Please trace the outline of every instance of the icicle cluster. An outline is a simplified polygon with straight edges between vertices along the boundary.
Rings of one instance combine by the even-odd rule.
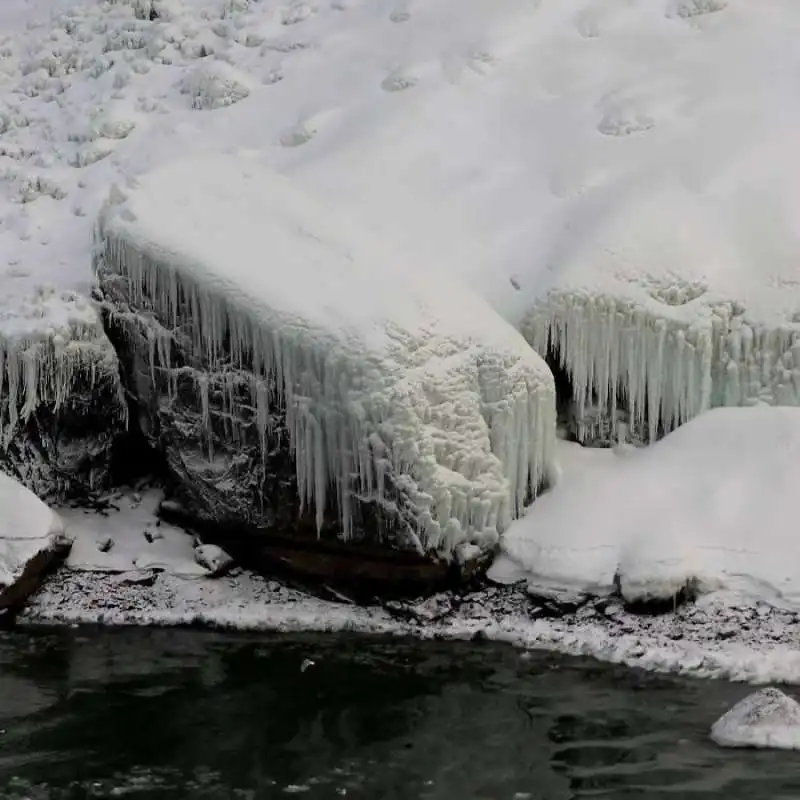
[[[571,379],[579,416],[590,405],[598,406],[616,425],[618,400],[622,400],[634,425],[647,431],[652,442],[660,429],[668,432],[710,407],[748,405],[759,402],[778,405],[800,405],[800,325],[788,323],[780,328],[747,324],[744,308],[733,302],[703,306],[692,322],[636,301],[606,295],[564,291],[552,293],[545,302],[535,307],[521,326],[525,337],[539,353],[554,352]]]
[[[37,334],[7,338],[0,336],[0,447],[7,448],[21,425],[43,404],[54,413],[74,394],[79,379],[83,384],[80,390],[91,392],[101,378],[118,375],[118,365],[115,352],[103,332],[99,319],[91,312],[92,321],[88,323],[81,321],[70,325],[68,330],[57,332],[45,330]],[[125,403],[120,401],[120,413],[124,413]]]
[[[496,352],[482,343],[424,331],[398,332],[385,352],[367,350],[363,342],[283,314],[257,298],[246,297],[221,279],[139,237],[132,215],[115,212],[113,203],[102,212],[97,230],[96,269],[125,277],[132,309],[153,308],[161,325],[151,344],[151,364],[170,370],[170,338],[190,319],[190,348],[209,370],[223,376],[227,366],[252,374],[251,395],[265,449],[268,445],[270,411],[277,405],[285,415],[301,504],[315,509],[318,527],[333,492],[345,540],[353,533],[353,499],[377,503],[389,512],[398,495],[406,499],[413,510],[415,529],[406,531],[424,550],[451,556],[462,545],[490,546],[552,471],[555,430],[555,399],[552,377],[539,357],[514,333],[510,352]],[[199,372],[197,387],[202,409],[208,409],[208,383]]]

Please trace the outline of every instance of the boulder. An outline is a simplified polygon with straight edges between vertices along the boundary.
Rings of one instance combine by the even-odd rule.
[[[555,400],[552,373],[515,330],[470,289],[428,271],[418,275],[401,259],[387,261],[386,249],[279,176],[246,158],[218,157],[174,163],[112,193],[99,219],[96,268],[106,310],[107,331],[121,354],[123,378],[144,436],[166,461],[176,499],[202,529],[203,540],[223,546],[241,564],[244,538],[279,563],[323,579],[350,574],[353,579],[438,579],[481,559],[496,546],[499,535],[554,471]]]
[[[749,695],[735,705],[712,726],[711,739],[722,747],[755,748],[800,749],[800,704],[777,688],[769,687]]]
[[[37,589],[45,572],[68,555],[71,543],[64,533],[64,528],[59,516],[19,482],[7,475],[0,473],[0,613],[13,612],[21,606],[32,592]]]

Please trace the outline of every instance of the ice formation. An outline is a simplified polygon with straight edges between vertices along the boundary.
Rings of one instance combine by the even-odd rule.
[[[0,330],[0,447],[4,449],[19,432],[18,428],[41,406],[46,406],[50,412],[57,413],[64,403],[77,392],[90,393],[100,379],[116,375],[118,368],[116,353],[104,333],[97,312],[86,299],[77,293],[68,291],[57,293],[52,286],[43,286],[30,298],[21,303],[13,314],[7,314],[2,320],[5,336]],[[120,413],[124,414],[125,404],[120,402]]]
[[[385,246],[330,209],[316,204],[291,182],[245,156],[182,160],[147,175],[131,188],[114,189],[98,223],[97,268],[126,277],[134,307],[151,303],[166,333],[151,349],[152,369],[171,367],[169,340],[190,319],[192,348],[214,372],[224,372],[227,362],[253,374],[251,393],[266,448],[270,435],[266,422],[270,407],[284,407],[301,501],[316,510],[318,526],[333,491],[345,538],[351,534],[352,497],[389,504],[387,486],[403,493],[415,510],[418,537],[424,550],[450,554],[471,543],[489,547],[552,471],[555,403],[552,374],[519,334],[476,295],[444,276],[405,269],[401,253],[386,257]],[[207,383],[200,379],[196,391],[207,392]]]

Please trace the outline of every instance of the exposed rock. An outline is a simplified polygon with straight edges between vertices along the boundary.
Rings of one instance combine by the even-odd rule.
[[[772,748],[781,749],[800,749],[800,704],[776,688],[768,687],[745,697],[712,725],[711,737],[714,742],[725,747]]]

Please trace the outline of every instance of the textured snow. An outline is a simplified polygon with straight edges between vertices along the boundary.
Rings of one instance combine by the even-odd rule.
[[[583,450],[580,459],[573,458],[558,486],[538,499],[523,519],[513,524],[502,540],[506,556],[526,571],[531,580],[601,592],[611,591],[617,578],[624,599],[634,601],[672,598],[688,585],[702,592],[723,589],[737,590],[785,607],[800,607],[800,573],[797,541],[792,523],[797,509],[796,487],[800,478],[800,409],[761,407],[714,409],[681,427],[651,447],[618,451]],[[497,569],[499,579],[506,581],[511,564],[502,560]],[[578,445],[559,442],[560,450],[575,453]]]
[[[748,747],[759,748],[800,749],[800,704],[795,700],[776,688],[768,687],[745,697],[712,725],[711,737],[714,742],[725,747]]]
[[[293,182],[259,165],[257,159],[224,157],[180,160],[144,176],[124,190],[116,186],[100,217],[98,251],[102,267],[128,278],[133,305],[142,308],[149,297],[169,331],[178,329],[181,301],[191,312],[194,348],[216,373],[231,358],[254,372],[251,394],[266,449],[270,403],[284,405],[301,500],[315,509],[321,527],[329,489],[335,491],[345,538],[351,534],[351,496],[390,503],[383,475],[389,473],[418,514],[416,531],[423,549],[450,554],[463,544],[492,547],[534,489],[553,472],[552,449],[555,437],[555,391],[550,370],[523,338],[473,291],[429,269],[423,276],[403,255],[391,252],[334,209],[318,205]],[[158,347],[160,365],[169,369],[169,347]],[[208,393],[207,383],[198,384],[199,393]]]
[[[421,271],[433,266],[472,284],[541,351],[551,339],[573,375],[580,396],[612,406],[619,388],[654,430],[660,416],[666,429],[715,404],[798,403],[796,225],[799,184],[794,149],[800,117],[794,99],[800,10],[794,1],[598,0],[457,0],[410,4],[389,0],[285,1],[158,0],[155,5],[129,0],[115,2],[4,0],[1,21],[0,252],[4,253],[1,335],[33,325],[41,333],[68,310],[46,310],[40,319],[21,309],[40,285],[53,284],[55,297],[90,287],[90,228],[108,187],[182,155],[253,150],[273,169],[301,180],[326,207],[337,207],[379,233],[387,251],[398,249]]]
[[[51,549],[63,533],[63,524],[59,516],[24,486],[12,478],[0,472],[0,588],[10,586],[19,578],[28,562],[40,552]]]

